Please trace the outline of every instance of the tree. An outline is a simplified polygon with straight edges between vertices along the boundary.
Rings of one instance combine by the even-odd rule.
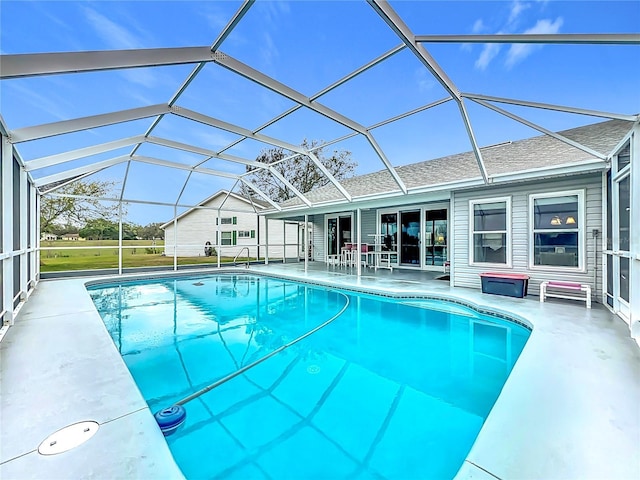
[[[78,228],[93,220],[100,218],[111,220],[117,219],[118,213],[118,208],[114,208],[114,203],[102,203],[99,198],[113,197],[116,183],[111,181],[96,181],[79,181],[66,185],[55,191],[54,195],[43,196],[41,201],[40,222],[40,228],[42,232],[53,233],[53,230],[74,226]],[[123,216],[127,210],[123,208]]]
[[[86,225],[79,231],[80,236],[86,239],[93,240],[113,240],[119,238],[119,227],[117,223],[103,219],[94,219],[88,221]]]
[[[326,185],[331,182],[308,156],[297,155],[293,158],[282,161],[287,155],[282,148],[273,148],[262,151],[256,161],[268,164],[279,162],[272,166],[297,189],[303,194],[316,188]],[[330,157],[325,157],[322,148],[314,149],[320,142],[314,140],[310,143],[305,139],[301,146],[306,150],[313,150],[320,161],[337,180],[348,178],[354,174],[357,163],[351,159],[351,153],[347,151],[334,151]],[[283,184],[272,174],[267,170],[262,168],[247,166],[246,170],[252,174],[246,178],[270,198],[277,202],[285,201],[295,196],[292,190]],[[255,196],[255,192],[243,184],[242,193],[248,196]]]
[[[164,236],[164,231],[160,227],[163,223],[158,222],[156,223],[150,223],[143,227],[138,227],[138,236],[142,239],[149,240],[158,239],[162,239]]]
[[[119,223],[100,218],[98,219],[90,220],[79,232],[80,236],[86,239],[93,240],[119,240]],[[136,229],[140,228],[133,224],[123,223],[122,228],[123,233],[122,234],[123,240],[133,240],[137,238]]]

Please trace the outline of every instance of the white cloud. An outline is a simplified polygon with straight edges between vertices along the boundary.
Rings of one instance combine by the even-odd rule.
[[[120,71],[121,75],[128,81],[142,86],[146,88],[150,89],[157,86],[159,74],[155,72],[148,68],[136,68]]]
[[[54,89],[52,89],[43,93],[42,89],[33,89],[26,86],[20,81],[14,81],[12,82],[7,82],[6,87],[7,91],[14,91],[15,98],[19,98],[26,103],[38,109],[39,111],[44,112],[51,117],[58,120],[66,120],[70,117],[62,112],[69,111],[72,106],[67,100],[51,94]]]
[[[434,77],[427,70],[423,68],[416,69],[415,75],[418,86],[420,92],[426,92],[432,90],[436,83]]]
[[[93,9],[86,7],[83,9],[86,18],[89,24],[101,38],[110,48],[119,49],[133,49],[143,47],[142,42],[126,28],[119,25]]]
[[[270,67],[272,66],[274,58],[279,57],[279,52],[271,35],[268,31],[265,31],[263,35],[263,41],[261,42],[260,49],[262,61],[263,61],[265,66]]]
[[[475,67],[482,70],[485,70],[489,64],[497,55],[501,48],[501,44],[485,44],[483,49],[480,55],[475,63]]]
[[[220,12],[211,12],[209,13],[205,13],[204,16],[208,25],[215,31],[222,30],[226,26],[228,19],[224,13]]]
[[[123,94],[134,100],[141,105],[150,105],[154,104],[153,100],[147,96],[134,89],[128,88],[128,87],[121,90]]]
[[[517,22],[522,12],[529,8],[530,8],[530,4],[523,2],[519,0],[515,0],[511,6],[509,17],[507,23],[509,25],[515,25]]]
[[[260,17],[262,26],[265,30],[272,31],[280,29],[283,21],[287,21],[283,18],[290,16],[290,6],[288,2],[278,1],[273,2],[257,2],[255,8]]]
[[[520,0],[514,0],[510,5],[508,18],[503,28],[495,34],[503,34],[512,31],[520,16],[530,5]],[[475,68],[482,70],[486,69],[492,61],[499,53],[502,47],[501,44],[493,43],[495,44],[484,44],[483,48],[475,63]],[[489,27],[485,25],[482,19],[479,19],[474,22],[473,29],[473,33],[479,33],[489,31]]]
[[[216,150],[231,143],[237,137],[232,134],[215,129],[211,129],[206,131],[191,132],[196,143],[208,149]]]
[[[472,28],[472,33],[476,34],[486,30],[486,27],[482,19],[477,19],[474,23],[474,24]]]
[[[535,0],[535,3],[519,0],[514,0],[509,4],[508,17],[501,30],[495,33],[499,35],[518,31],[517,25],[523,23],[523,12],[537,5],[538,9],[544,9],[548,0]],[[522,61],[537,49],[542,48],[542,45],[520,44],[513,44],[507,52],[507,56],[505,60],[505,66],[510,69],[516,64]],[[527,34],[553,34],[559,31],[563,23],[563,19],[559,17],[554,21],[547,19],[538,20],[535,25],[522,33]],[[501,49],[500,44],[485,44],[480,54],[475,63],[476,68],[482,70],[486,69],[489,65],[497,56]],[[478,33],[483,30],[490,30],[484,24],[482,19],[477,19],[473,26],[473,32]]]
[[[291,11],[289,3],[285,1],[277,1],[275,2],[268,2],[264,4],[269,20],[276,21],[282,15],[287,15],[291,13]]]
[[[479,34],[487,30],[487,28],[484,23],[483,19],[477,19],[472,26],[471,33],[475,34]],[[463,43],[460,47],[462,51],[470,52],[473,48],[473,44],[469,43]]]
[[[513,44],[507,53],[507,57],[505,64],[509,69],[523,60],[536,50],[541,48],[541,45],[523,44]],[[529,34],[553,34],[558,33],[563,23],[562,17],[559,17],[554,21],[546,19],[538,20],[535,26],[522,33]]]
[[[104,43],[105,47],[111,49],[136,49],[145,48],[149,43],[149,36],[140,27],[135,25],[137,19],[131,18],[119,23],[89,7],[82,7],[87,23]],[[148,68],[123,69],[118,73],[129,82],[150,89],[170,81],[162,72]],[[135,98],[139,95],[131,93],[130,97]],[[120,16],[126,15],[126,11],[120,13]]]
[[[279,51],[274,40],[272,32],[277,32],[282,28],[281,25],[286,22],[291,13],[289,2],[279,1],[274,2],[258,2],[262,25],[263,29],[262,36],[263,41],[260,47],[260,51],[264,67],[268,69],[273,67],[273,63],[279,55]]]
[[[70,25],[58,16],[53,14],[50,12],[46,10],[41,9],[39,13],[40,13],[46,17],[49,21],[50,22],[56,25],[61,29],[70,30]]]

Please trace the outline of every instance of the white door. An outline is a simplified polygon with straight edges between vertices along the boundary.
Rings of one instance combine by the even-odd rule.
[[[339,255],[343,246],[348,243],[353,243],[353,223],[352,214],[340,214],[342,215],[328,216],[325,220],[326,244],[325,255]]]
[[[424,269],[442,271],[448,258],[448,240],[447,209],[426,209],[424,213],[424,252],[423,256],[424,260]]]
[[[625,319],[629,319],[630,268],[631,257],[630,250],[630,222],[631,214],[630,191],[630,176],[628,173],[624,177],[616,180],[615,192],[618,199],[617,245],[614,251],[614,269],[617,273],[615,279],[617,286],[616,298],[619,311]]]
[[[606,300],[608,305],[628,323],[630,322],[630,270],[632,257],[630,250],[630,221],[632,213],[631,196],[630,154],[629,144],[617,156],[614,161],[612,170],[607,174],[607,227],[608,231],[607,242],[604,253],[607,265],[606,274]]]

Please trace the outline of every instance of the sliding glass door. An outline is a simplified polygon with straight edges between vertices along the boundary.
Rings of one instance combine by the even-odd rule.
[[[353,222],[351,214],[339,215],[326,217],[326,249],[327,255],[339,255],[342,247],[344,247],[346,243],[352,243],[353,234],[352,229]]]
[[[425,267],[442,267],[447,259],[447,209],[439,209],[435,210],[425,210],[425,250],[424,255],[425,263]]]
[[[417,206],[411,209],[391,211],[380,211],[378,219],[378,232],[375,236],[379,246],[383,250],[398,252],[390,257],[393,265],[419,268],[427,270],[442,270],[448,258],[448,211],[447,204],[441,203],[423,207]]]
[[[401,226],[401,237],[400,264],[410,266],[420,266],[420,224],[421,210],[413,210],[411,211],[404,211],[400,212]]]
[[[377,236],[378,238],[376,243],[380,244],[382,250],[391,251],[397,251],[397,213],[383,213],[380,218],[380,228]]]

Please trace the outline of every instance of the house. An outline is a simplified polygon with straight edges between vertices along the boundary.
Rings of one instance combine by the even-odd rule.
[[[80,239],[80,238],[79,234],[75,233],[69,233],[67,234],[63,234],[62,236],[62,240],[77,241]]]
[[[487,147],[480,150],[489,180],[484,182],[475,154],[469,152],[395,168],[395,173],[407,188],[404,194],[390,170],[385,170],[343,180],[342,185],[351,196],[351,202],[332,184],[305,194],[313,206],[309,207],[297,198],[284,202],[280,212],[269,212],[269,218],[293,218],[304,213],[313,225],[314,258],[318,261],[330,261],[346,243],[359,243],[388,252],[388,267],[443,271],[450,264],[450,286],[481,288],[481,272],[521,273],[530,276],[528,294],[537,294],[542,281],[569,281],[589,285],[596,301],[605,303],[630,324],[634,303],[636,311],[640,310],[639,292],[629,283],[639,262],[633,260],[633,228],[638,228],[638,213],[633,210],[638,201],[631,198],[631,153],[638,150],[640,134],[637,122],[610,120],[565,131]]]
[[[268,220],[259,214],[270,204],[225,190],[221,190],[199,203],[196,207],[189,209],[161,226],[164,231],[165,256],[174,256],[174,245],[177,256],[186,257],[213,255],[219,252],[222,257],[233,257],[237,255],[254,258],[264,257],[268,248],[269,257],[273,259],[298,258],[303,227],[298,221]]]
[[[53,241],[58,240],[58,236],[54,234],[50,233],[42,233],[41,237],[41,241]]]

